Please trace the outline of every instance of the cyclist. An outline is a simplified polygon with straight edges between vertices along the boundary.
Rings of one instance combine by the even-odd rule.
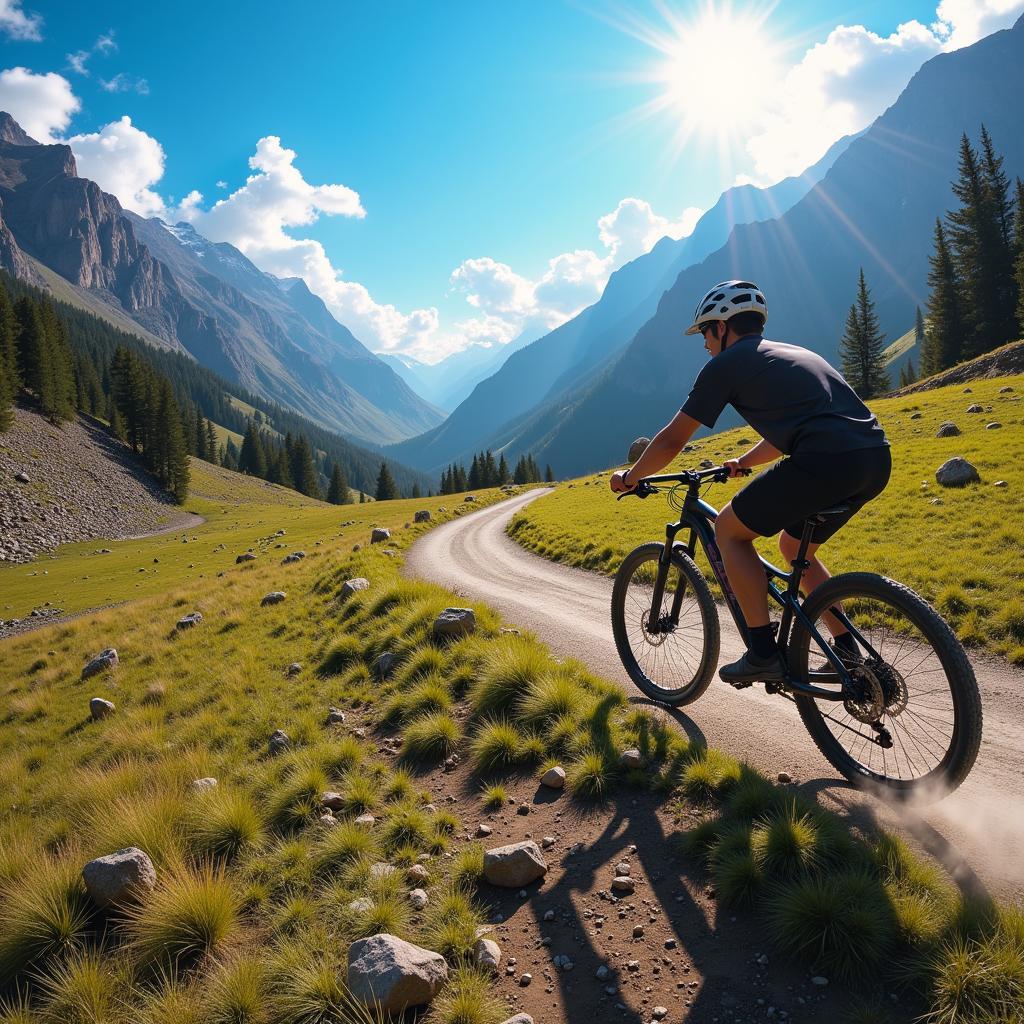
[[[816,550],[859,510],[885,488],[891,471],[890,447],[880,424],[839,372],[819,355],[801,347],[762,338],[768,307],[762,291],[753,282],[736,280],[719,283],[702,297],[685,335],[701,334],[711,359],[700,371],[681,410],[660,430],[634,465],[611,476],[610,485],[614,492],[631,491],[641,478],[658,472],[672,461],[701,425],[712,428],[726,405],[730,403],[762,439],[739,457],[724,462],[732,478],[757,465],[776,462],[738,492],[717,518],[715,533],[730,583],[749,626],[750,647],[738,661],[721,667],[719,677],[734,685],[784,679],[784,671],[769,616],[765,574],[753,545],[755,538],[780,534],[779,549],[790,564],[796,558],[805,518],[838,504],[848,505],[849,512],[828,517],[812,534],[802,586],[807,594],[830,576]],[[838,655],[856,656],[853,639],[833,617],[825,616]]]

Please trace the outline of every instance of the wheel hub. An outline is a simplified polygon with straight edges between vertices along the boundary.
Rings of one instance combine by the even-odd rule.
[[[872,669],[864,664],[850,669],[854,692],[844,700],[844,707],[853,718],[862,723],[871,724],[878,722],[886,708],[885,696],[881,682]]]
[[[657,629],[652,631],[649,627],[650,615],[649,610],[645,610],[642,615],[643,634],[647,643],[652,646],[661,646],[674,628],[669,616],[662,616],[657,622]]]

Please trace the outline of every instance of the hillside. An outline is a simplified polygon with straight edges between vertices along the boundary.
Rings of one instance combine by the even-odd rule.
[[[1024,556],[1024,468],[1015,454],[1024,449],[1024,376],[974,377],[966,390],[962,381],[870,403],[893,445],[894,473],[886,490],[851,521],[824,549],[823,558],[832,571],[872,570],[909,584],[937,606],[955,627],[962,641],[1004,655],[1016,664],[1024,664],[1024,583],[1019,572]],[[561,484],[553,494],[531,504],[511,523],[510,534],[526,548],[554,560],[613,575],[625,554],[644,541],[662,538],[669,512],[662,497],[616,501],[608,488],[606,472]],[[747,426],[701,438],[672,465],[679,468],[693,467],[706,459],[716,463],[739,454],[755,437]],[[934,472],[947,458],[964,457],[977,468],[982,482],[962,489],[940,487]],[[724,505],[743,482],[711,486],[706,497],[716,508]],[[962,432],[959,436],[936,437],[939,425],[952,420]],[[779,561],[774,539],[760,543],[765,557]]]
[[[940,373],[915,383],[897,392],[901,397],[952,385],[1024,373],[1024,341],[1019,341],[1002,347],[974,359],[956,365]]]

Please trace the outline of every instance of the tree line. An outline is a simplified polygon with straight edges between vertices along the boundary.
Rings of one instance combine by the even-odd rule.
[[[5,284],[0,280],[0,431],[12,426],[14,402],[23,392],[36,400],[42,414],[59,426],[81,411],[109,420],[111,432],[131,446],[177,502],[182,503],[188,495],[189,469],[186,429],[170,380],[139,355],[118,347],[109,361],[98,361],[85,352],[72,350],[70,328],[47,299],[24,293],[13,300]]]
[[[532,455],[521,455],[513,471],[509,468],[503,452],[496,461],[491,449],[474,455],[468,474],[463,463],[452,463],[442,473],[439,490],[439,494],[453,494],[475,489],[500,486],[512,483],[521,484],[540,482],[542,477],[538,466]],[[547,465],[543,478],[547,482],[554,482],[552,467]]]
[[[927,377],[967,359],[974,358],[1024,335],[1024,183],[1017,177],[1013,196],[1002,156],[997,153],[985,125],[980,126],[980,148],[976,149],[965,132],[961,138],[957,179],[951,184],[960,207],[935,220],[934,252],[929,258],[927,317],[917,308],[914,330],[921,371]],[[885,358],[885,341],[861,267],[855,301],[850,308],[839,350],[845,377],[863,399],[887,393],[891,386]],[[918,378],[912,359],[900,370],[899,387],[906,387]]]

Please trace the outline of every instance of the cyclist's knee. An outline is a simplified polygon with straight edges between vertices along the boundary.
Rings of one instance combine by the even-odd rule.
[[[750,542],[758,535],[748,529],[734,512],[730,502],[720,512],[715,523],[715,534],[718,541],[741,541]]]
[[[800,541],[784,531],[779,536],[779,548],[781,553],[786,560],[791,563],[795,559],[799,549]]]

